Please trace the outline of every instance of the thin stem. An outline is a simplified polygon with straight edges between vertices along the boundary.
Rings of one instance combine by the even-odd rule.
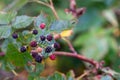
[[[99,67],[99,63],[98,62],[87,58],[81,55],[72,53],[66,52],[54,52],[55,55],[59,55],[66,56],[74,57],[84,61],[89,63],[93,65],[93,67],[94,65],[97,70]]]
[[[68,39],[64,38],[63,38],[67,43],[71,51],[75,54],[77,54],[77,53],[74,48],[70,41]]]
[[[82,75],[75,79],[76,80],[80,80],[91,72],[92,71],[85,71]]]
[[[54,7],[52,0],[50,0],[50,4],[48,4],[44,2],[36,0],[33,0],[33,1],[46,6],[50,8],[52,11],[56,19],[59,19],[58,15]]]
[[[53,2],[54,1],[50,0],[50,7],[53,12],[54,16],[55,14],[56,19],[59,19],[58,15],[54,7]]]
[[[33,1],[46,6],[49,7],[50,7],[50,5],[41,1],[35,0],[33,0]]]
[[[14,71],[16,70],[11,70],[14,75],[17,76],[18,76],[17,72]]]

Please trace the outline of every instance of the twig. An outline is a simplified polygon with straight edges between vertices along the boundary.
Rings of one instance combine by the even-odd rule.
[[[77,53],[74,48],[70,41],[68,39],[64,38],[63,38],[67,43],[71,51],[75,54],[77,54]]]
[[[11,70],[14,75],[17,76],[19,75],[13,70]]]
[[[72,53],[66,52],[54,52],[55,55],[59,55],[66,56],[74,57],[78,59],[82,60],[91,64],[94,66],[95,66],[96,69],[100,68],[99,67],[99,63],[98,62],[87,58],[81,55]]]
[[[35,0],[33,0],[33,1],[46,6],[49,7],[50,7],[50,5],[45,3],[41,1]]]
[[[52,0],[50,0],[50,4],[48,4],[44,2],[36,0],[33,0],[33,1],[46,6],[50,8],[51,9],[53,13],[57,20],[58,19],[59,19],[58,15],[54,7]]]
[[[82,75],[75,79],[76,80],[80,80],[91,72],[92,71],[85,71]]]
[[[50,0],[50,7],[54,14],[57,20],[58,19],[59,19],[58,15],[54,7],[53,2],[54,1]]]

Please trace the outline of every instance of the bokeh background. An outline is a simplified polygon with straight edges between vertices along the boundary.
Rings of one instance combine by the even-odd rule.
[[[105,66],[109,66],[110,67],[114,70],[118,72],[120,72],[120,23],[120,1],[118,0],[76,0],[77,2],[77,7],[86,7],[86,13],[79,17],[79,21],[77,25],[73,30],[73,34],[69,37],[76,51],[81,54],[91,59],[93,59],[99,61],[104,60],[105,62]],[[18,15],[24,15],[35,16],[39,15],[41,11],[45,13],[45,14],[49,16],[50,20],[55,19],[53,14],[51,10],[48,7],[38,4],[39,3],[27,2],[31,0],[0,0],[0,11],[5,10],[9,11],[13,10],[17,10],[18,11]],[[61,56],[60,56],[54,61],[46,60],[46,62],[45,64],[47,65],[46,69],[43,73],[44,76],[46,76],[50,74],[56,70],[61,72],[65,73],[72,69],[75,72],[76,76],[80,75],[85,70],[86,66],[87,65],[83,62],[77,59],[69,57]],[[61,19],[69,19],[69,15],[66,16],[65,12],[63,11],[67,8],[69,8],[69,0],[53,0],[55,7]],[[60,40],[57,41],[61,44],[61,49],[58,50],[62,51],[70,51],[67,45],[66,46],[66,42],[60,39]],[[41,0],[44,1],[46,0]]]

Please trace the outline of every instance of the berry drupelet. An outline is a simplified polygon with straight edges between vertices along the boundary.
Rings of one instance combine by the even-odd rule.
[[[51,46],[47,46],[45,49],[45,52],[48,53],[52,52],[52,47]]]
[[[37,42],[36,41],[32,41],[30,44],[31,47],[36,47],[37,46]]]
[[[16,39],[18,38],[18,34],[17,33],[13,33],[12,36],[15,40]]]
[[[41,35],[40,38],[41,41],[45,41],[46,37],[43,35]]]
[[[41,29],[44,29],[46,25],[44,24],[46,23],[41,23],[40,26]]]
[[[50,33],[48,36],[47,34],[47,40],[50,41],[54,38],[53,37]]]
[[[42,60],[42,56],[38,55],[36,55],[35,60],[35,61],[41,63]]]
[[[20,49],[21,52],[26,52],[26,47],[22,46]]]
[[[33,33],[35,35],[39,34],[38,33],[38,31],[37,30],[33,30],[32,34]]]

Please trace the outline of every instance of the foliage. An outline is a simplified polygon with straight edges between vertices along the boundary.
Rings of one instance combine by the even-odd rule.
[[[0,2],[3,6],[0,5],[0,10],[2,6],[3,7],[6,7],[0,13],[0,51],[5,53],[5,56],[1,57],[0,58],[0,69],[11,71],[15,71],[19,73],[23,70],[28,71],[27,76],[28,80],[34,80],[32,79],[39,80],[76,80],[81,76],[77,76],[78,78],[75,77],[73,72],[65,72],[70,68],[75,69],[76,67],[75,75],[80,75],[81,73],[76,71],[81,70],[82,74],[85,69],[84,68],[88,66],[87,64],[82,62],[80,63],[76,60],[74,64],[73,59],[74,58],[70,58],[72,60],[67,61],[68,58],[64,59],[71,65],[66,65],[69,67],[65,67],[66,63],[62,62],[60,62],[62,58],[58,57],[56,61],[52,61],[52,63],[49,59],[47,64],[46,62],[47,58],[56,50],[54,49],[53,48],[52,53],[48,54],[44,52],[43,51],[41,55],[45,56],[42,62],[40,63],[35,62],[35,59],[32,58],[31,50],[35,48],[30,47],[30,43],[33,39],[34,40],[38,41],[40,47],[44,48],[49,45],[49,46],[53,45],[56,42],[54,38],[51,42],[40,42],[39,40],[39,36],[43,35],[47,36],[48,34],[52,34],[52,36],[54,36],[59,33],[61,37],[65,39],[70,39],[77,52],[86,57],[89,59],[94,59],[92,60],[98,61],[105,60],[105,66],[109,66],[116,71],[110,70],[102,69],[101,79],[97,79],[100,80],[119,80],[119,75],[120,70],[119,67],[120,63],[119,52],[120,52],[118,48],[120,40],[119,39],[120,33],[118,20],[120,15],[116,15],[116,11],[118,10],[119,4],[120,4],[118,0],[87,0],[89,1],[81,0],[76,0],[77,6],[78,7],[86,7],[86,12],[75,20],[73,14],[66,14],[63,10],[69,6],[69,0],[64,1],[58,0],[53,0],[54,5],[60,19],[55,19],[54,10],[52,13],[51,7],[49,8],[39,4],[35,2],[37,1],[41,1],[48,4],[50,3],[49,0],[16,0],[12,2],[13,1],[5,0],[1,0]],[[47,66],[48,68],[48,64],[50,65],[49,66],[53,65],[57,65],[56,67],[58,71],[68,73],[66,75],[58,72],[55,72],[46,77],[45,74],[49,73],[49,69],[48,72],[44,74],[44,71]],[[61,43],[61,49],[57,49],[59,50],[64,51],[69,51],[68,47],[64,41],[63,40],[59,40],[57,41]],[[23,54],[20,50],[21,46],[23,46],[27,47],[27,51]],[[42,30],[41,31],[40,26],[41,22],[46,24],[46,28]],[[17,39],[13,39],[12,36],[15,33],[17,33],[19,38]],[[32,32],[34,30],[38,30],[38,35],[33,35]],[[92,79],[90,74],[88,77],[93,80],[96,75],[92,73]],[[60,65],[64,66],[65,69],[59,69]],[[80,80],[85,80],[86,76],[83,76],[84,77]],[[65,68],[69,68],[65,71],[61,71],[67,69]],[[7,4],[11,2],[11,4]],[[73,34],[71,33],[74,32]],[[79,65],[74,65],[77,64]],[[82,67],[81,69],[79,68]]]

